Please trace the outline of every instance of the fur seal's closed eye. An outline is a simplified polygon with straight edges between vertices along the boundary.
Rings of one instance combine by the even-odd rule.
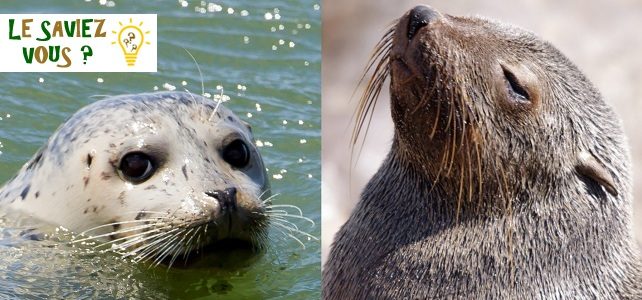
[[[517,77],[506,67],[502,66],[502,68],[510,98],[516,101],[530,101],[530,97],[528,92],[520,83]]]

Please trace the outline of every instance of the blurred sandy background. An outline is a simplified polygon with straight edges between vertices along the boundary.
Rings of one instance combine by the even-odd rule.
[[[431,5],[442,13],[457,15],[482,15],[526,28],[552,43],[570,58],[590,79],[602,93],[606,101],[612,105],[623,120],[633,158],[635,185],[634,223],[638,240],[642,239],[642,116],[642,57],[642,1],[630,0],[563,1],[541,0],[506,1],[496,0],[473,1],[455,0],[444,1],[376,0],[323,0],[322,114],[323,158],[322,216],[323,220],[322,241],[324,262],[335,233],[346,220],[359,197],[360,191],[378,167],[389,148],[392,137],[392,124],[389,114],[387,86],[381,96],[360,160],[349,177],[349,139],[351,132],[350,120],[359,97],[351,97],[374,46],[392,20],[400,16],[407,10],[420,3]]]

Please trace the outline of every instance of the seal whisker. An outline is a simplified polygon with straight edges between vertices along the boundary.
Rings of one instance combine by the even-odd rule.
[[[197,69],[200,78],[202,91],[201,95],[205,95],[204,80],[204,78],[199,65],[197,61],[190,51],[189,52],[186,48],[182,47],[184,51],[186,51],[194,63]]]
[[[180,229],[175,229],[164,233],[158,238],[154,239],[151,243],[145,244],[129,252],[126,256],[137,255],[132,259],[136,262],[146,261],[150,259],[150,255],[156,254],[158,249],[165,245],[164,242],[171,238],[176,236],[172,234]]]
[[[298,233],[303,235],[311,239],[318,241],[320,239],[306,232],[289,227],[286,225],[278,222],[278,221],[276,222],[272,223],[289,231],[290,232]]]
[[[131,235],[126,236],[112,240],[97,244],[92,248],[96,249],[111,244],[115,245],[115,247],[123,248],[122,244],[117,244],[122,241],[124,242],[135,241],[136,243],[144,241],[144,239],[139,238],[149,233],[148,231],[144,231],[139,233]]]
[[[316,223],[311,219],[307,217],[303,216],[287,214],[266,214],[267,216],[272,217],[285,217],[290,218],[303,220],[311,224],[311,226],[316,226]]]
[[[376,100],[382,89],[383,84],[389,75],[389,58],[394,35],[394,26],[391,26],[386,32],[380,41],[375,47],[375,49],[369,60],[358,85],[359,86],[363,83],[368,73],[374,68],[373,74],[368,83],[360,99],[357,109],[351,119],[355,126],[353,130],[351,140],[352,150],[354,154],[354,147],[357,143],[367,119],[369,125],[373,114],[372,113],[376,104]],[[368,126],[367,124],[363,139],[365,140]]]
[[[304,249],[306,248],[304,243],[293,235],[284,231],[280,229],[276,229],[280,232],[286,237],[292,238],[294,240],[300,245],[301,245],[302,249]]]
[[[93,227],[82,232],[77,235],[81,236],[86,235],[90,232],[103,228],[108,227],[113,227],[114,225],[118,225],[131,224],[148,222],[151,220],[164,219],[166,218],[160,217],[153,217],[155,218],[140,220],[133,220],[114,222],[105,224]]]
[[[135,226],[137,227],[126,228],[116,231],[104,234],[92,236],[78,240],[72,240],[71,243],[79,243],[84,242],[90,240],[98,240],[104,237],[107,237],[129,232],[146,229],[147,228],[153,227],[153,225],[151,224],[144,224],[146,225]],[[113,243],[122,239],[123,238],[120,238],[113,240],[102,243],[95,247],[98,247],[109,243]],[[148,233],[148,231],[146,231],[136,234],[137,235],[141,234]],[[127,238],[132,237],[132,235],[131,235],[124,237]]]
[[[180,229],[176,228],[172,228],[168,226],[167,228],[171,229],[167,231],[161,231],[153,232],[153,234],[148,234],[141,239],[136,239],[123,242],[117,246],[124,248],[129,248],[134,245],[139,244],[141,245],[131,250],[130,252],[137,252],[143,249],[154,246],[154,245],[162,240],[166,235],[170,235],[174,233]]]
[[[276,197],[280,195],[279,193],[275,194],[274,194],[263,200],[262,201],[263,204],[265,204],[272,200]],[[259,197],[260,198],[261,198],[265,192]]]
[[[216,105],[213,111],[208,120],[208,121],[212,121],[211,120],[214,116],[218,110],[219,107],[223,100],[224,93],[224,89],[222,87],[221,90],[219,98],[214,101],[216,101]]]
[[[195,230],[195,228],[192,228],[186,232],[182,233],[181,232],[182,237],[180,241],[176,242],[174,246],[172,247],[170,252],[167,254],[171,253],[172,258],[171,259],[168,266],[168,270],[172,266],[176,259],[179,255],[178,255],[180,251],[179,251],[182,247],[184,250],[184,245],[183,243],[189,234]],[[158,267],[158,264],[163,261],[161,260],[156,264]]]
[[[295,209],[298,213],[299,215],[303,215],[303,213],[301,209],[297,206],[289,204],[276,204],[274,205],[268,205],[264,207],[269,208],[290,208]]]
[[[170,226],[166,226],[161,229],[156,229],[148,231],[142,232],[143,236],[141,239],[140,235],[132,236],[128,239],[119,244],[114,244],[115,247],[122,248],[126,249],[130,247],[139,243],[144,243],[148,241],[154,241],[157,237],[161,237],[164,235],[168,234],[168,231],[161,231],[162,229],[171,228]],[[108,242],[104,244],[108,244]]]
[[[156,258],[152,262],[153,265],[157,266],[169,255],[170,255],[175,248],[175,247],[179,244],[174,242],[181,237],[185,237],[180,233],[177,234],[173,235],[173,237],[165,242],[163,247],[157,252]]]
[[[192,242],[196,236],[200,234],[199,231],[203,228],[201,227],[196,227],[196,230],[192,233],[190,237],[186,242],[187,247],[183,254],[183,258],[185,261],[186,262],[192,249],[194,246],[194,244]]]
[[[292,222],[279,217],[273,217],[271,218],[273,222],[278,222],[284,225],[291,227],[296,230],[300,230],[298,226],[294,223]]]
[[[157,227],[158,224],[150,224],[146,227],[135,229],[144,231],[138,233],[129,235],[109,241],[103,243],[98,246],[106,245],[111,243],[115,244],[120,241],[125,241],[122,243],[116,245],[119,247],[124,247],[126,248],[137,243],[141,243],[153,238],[157,235],[150,235],[160,231],[160,234],[163,234],[162,230],[172,227],[167,225],[161,227]],[[136,231],[134,230],[126,230],[128,231],[116,232],[108,235],[115,235],[130,231]],[[146,228],[153,228],[155,229],[149,230],[142,230]],[[143,238],[139,237],[143,236]]]

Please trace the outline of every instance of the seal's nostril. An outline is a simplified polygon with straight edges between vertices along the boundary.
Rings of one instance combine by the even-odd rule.
[[[237,190],[233,187],[231,188],[227,188],[223,190],[205,191],[206,195],[215,199],[221,204],[221,208],[231,210],[236,210],[237,206],[237,200],[236,196]]]
[[[235,200],[236,198],[237,189],[234,187],[229,188],[225,189],[225,193],[227,193],[229,197],[233,197]]]
[[[416,34],[418,30],[427,25],[431,22],[440,18],[441,18],[441,14],[435,10],[428,6],[420,5],[422,6],[417,6],[411,10],[409,14],[408,19],[407,36],[410,41]]]

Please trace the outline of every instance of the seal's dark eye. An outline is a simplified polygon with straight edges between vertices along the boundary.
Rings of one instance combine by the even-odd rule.
[[[522,101],[530,101],[529,95],[527,91],[519,82],[514,74],[506,68],[502,67],[503,73],[506,80],[506,84],[508,91],[511,96],[517,100]]]
[[[250,151],[248,147],[244,141],[240,139],[236,139],[227,145],[222,151],[222,158],[232,166],[236,168],[243,168],[249,164],[250,158]]]
[[[140,152],[133,152],[125,155],[121,160],[119,167],[119,171],[124,179],[133,183],[141,183],[148,179],[153,174],[156,169],[155,165],[151,158],[147,154]]]

